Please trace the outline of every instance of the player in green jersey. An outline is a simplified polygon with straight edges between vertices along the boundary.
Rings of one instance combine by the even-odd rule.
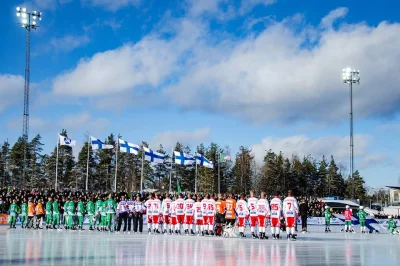
[[[95,213],[95,206],[92,200],[93,199],[90,199],[86,206],[86,211],[88,215],[89,225],[89,230],[94,230],[93,227],[93,220]]]
[[[13,228],[15,229],[16,220],[18,212],[18,206],[15,199],[13,199],[13,201],[9,208],[9,219],[10,229]]]
[[[53,210],[53,218],[52,216],[53,229],[56,229],[56,224],[58,228],[59,227],[59,223],[60,215],[59,208],[57,200],[57,198],[55,198],[52,204]]]
[[[28,205],[26,200],[24,197],[24,201],[21,205],[21,215],[20,213],[21,221],[21,228],[26,228],[27,223],[28,211]]]
[[[357,215],[358,216],[361,230],[361,233],[365,233],[367,232],[366,223],[367,214],[364,210],[364,207],[362,206],[360,206]]]
[[[325,230],[326,234],[327,232],[331,232],[330,229],[330,223],[332,215],[329,209],[329,206],[325,206],[324,216],[325,218],[325,223],[326,227]]]
[[[74,225],[73,218],[75,210],[75,204],[73,200],[71,199],[68,204],[67,210],[68,214],[68,220],[67,225],[68,223],[68,228],[72,229],[75,227],[73,227]]]
[[[101,218],[101,230],[103,231],[107,231],[106,224],[107,215],[106,211],[107,207],[106,200],[107,200],[105,196],[100,210]]]
[[[109,194],[108,198],[106,202],[106,210],[107,216],[106,225],[109,231],[111,231],[111,224],[114,219],[116,214],[117,204],[112,198],[112,194]],[[113,231],[115,231],[115,225],[116,223],[114,221],[114,226]]]
[[[389,233],[393,235],[395,232],[394,232],[397,227],[397,226],[392,216],[387,217],[390,219],[387,222],[387,224],[388,230],[391,232]]]
[[[64,212],[63,215],[64,225],[64,229],[66,230],[70,229],[68,227],[68,221],[69,217],[68,212],[68,208],[70,199],[68,198],[67,198],[64,204],[63,208]]]
[[[95,225],[94,225],[98,231],[100,231],[101,221],[101,213],[103,202],[100,197],[99,197],[97,201],[96,200],[95,208],[95,212],[96,216]]]
[[[52,198],[50,197],[48,197],[48,202],[47,200],[45,209],[46,215],[46,229],[51,229],[52,219],[53,214],[52,213]]]
[[[77,204],[77,208],[78,224],[78,230],[83,230],[83,226],[82,228],[84,216],[85,211],[83,201],[82,203],[82,199],[81,198]]]

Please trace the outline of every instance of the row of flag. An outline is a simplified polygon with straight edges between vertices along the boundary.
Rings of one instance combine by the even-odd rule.
[[[213,162],[209,160],[199,153],[195,156],[182,152],[174,151],[175,159],[175,164],[186,166],[189,165],[193,165],[196,161],[196,164],[207,168],[213,168],[214,166]],[[140,149],[139,145],[131,143],[121,139],[118,139],[119,149],[120,153],[128,153],[138,155]],[[157,163],[164,163],[165,155],[161,153],[155,152],[148,148],[143,146],[145,160],[150,162]],[[112,145],[103,143],[102,141],[90,135],[90,143],[93,150],[112,149],[115,147]],[[59,144],[72,147],[76,145],[76,141],[68,138],[64,136],[59,135]],[[226,155],[221,153],[219,157],[219,161],[222,162],[229,161],[230,157]]]

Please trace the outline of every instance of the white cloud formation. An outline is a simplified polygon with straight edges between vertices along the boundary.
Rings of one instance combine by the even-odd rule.
[[[262,5],[267,6],[275,3],[277,1],[275,0],[242,0],[241,3],[239,10],[239,12],[242,16],[243,15],[249,12],[255,7],[258,5]]]
[[[161,144],[163,145],[164,149],[168,151],[172,149],[178,141],[184,145],[197,145],[202,142],[208,140],[210,137],[210,128],[203,128],[192,131],[168,131],[157,134],[149,144],[153,147],[157,147]]]
[[[94,6],[97,7],[101,7],[107,10],[115,12],[116,11],[122,8],[133,6],[137,7],[141,4],[141,0],[82,0],[82,2],[86,5]]]
[[[346,16],[348,12],[348,8],[342,7],[340,8],[338,8],[329,12],[329,14],[322,18],[320,25],[323,28],[331,28],[334,22],[340,18],[342,18]]]
[[[23,102],[24,82],[24,77],[23,77],[19,75],[0,74],[0,113],[8,107],[11,106],[19,101]]]
[[[198,26],[189,21],[183,20],[178,26],[178,30],[171,39],[165,40],[157,34],[153,34],[146,37],[136,44],[127,44],[120,48],[96,54],[91,59],[82,59],[76,68],[56,77],[53,82],[53,90],[55,94],[62,95],[89,96],[123,92],[136,87],[145,85],[153,87],[159,86],[173,71],[178,69],[178,61],[184,52],[195,44],[201,30]]]
[[[59,38],[52,38],[49,43],[51,45],[52,49],[58,52],[62,51],[63,52],[68,52],[73,50],[79,47],[84,46],[90,42],[90,38],[86,35],[78,36],[71,35],[67,35]]]
[[[53,91],[59,95],[91,96],[123,93],[141,88],[144,93],[155,90],[169,98],[171,104],[176,104],[185,109],[195,109],[229,114],[254,123],[263,123],[274,121],[281,123],[293,123],[297,121],[329,122],[348,119],[348,87],[341,83],[341,69],[347,66],[361,69],[361,85],[354,85],[354,110],[358,118],[392,115],[399,111],[400,99],[400,92],[397,87],[400,82],[400,77],[395,70],[400,68],[400,51],[397,44],[400,43],[400,24],[396,23],[381,22],[377,27],[364,24],[342,24],[334,29],[326,29],[322,27],[300,26],[306,24],[301,14],[279,21],[270,21],[265,29],[256,34],[251,32],[243,38],[231,37],[225,34],[216,36],[203,20],[190,18],[173,19],[135,44],[127,44],[117,49],[95,54],[92,58],[82,59],[75,68],[54,78]],[[332,12],[321,20],[321,25],[331,25],[334,20],[345,15],[346,9],[339,9]],[[213,4],[206,8],[213,10]]]
[[[294,136],[280,138],[274,137],[266,137],[260,143],[252,145],[251,148],[255,156],[257,162],[261,163],[268,150],[271,150],[276,153],[282,152],[284,156],[290,159],[293,153],[300,157],[311,155],[313,158],[320,159],[325,156],[329,162],[329,159],[332,154],[337,162],[348,166],[349,156],[349,136],[329,136],[313,138],[305,135],[296,135]],[[367,150],[372,142],[372,137],[368,135],[363,135],[359,134],[354,136],[354,141],[355,145],[354,154],[355,159],[359,164],[355,164],[355,169],[364,169],[387,160],[385,155],[378,153],[372,153]]]

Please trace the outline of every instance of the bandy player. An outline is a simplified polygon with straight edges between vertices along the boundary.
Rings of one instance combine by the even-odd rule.
[[[158,229],[159,225],[160,212],[161,206],[161,202],[158,195],[155,195],[153,200],[152,201],[152,207],[151,209],[152,213],[153,231],[155,233],[160,233]]]
[[[163,218],[163,233],[166,234],[168,230],[172,230],[168,227],[170,227],[170,212],[172,201],[170,198],[168,193],[167,192],[166,197],[162,202],[162,206],[161,206]]]
[[[203,204],[201,201],[200,197],[197,197],[197,202],[194,203],[192,207],[193,207],[194,212],[195,220],[197,235],[200,236],[200,230],[203,237],[204,235],[204,219],[203,215],[204,211],[203,208]]]
[[[184,226],[185,234],[188,235],[189,235],[189,229],[190,231],[193,236],[193,214],[194,216],[193,204],[195,203],[193,199],[191,199],[190,193],[189,195],[188,193],[187,198],[184,202],[184,215],[185,213]]]
[[[270,215],[270,209],[269,204],[267,199],[265,199],[265,193],[263,192],[261,193],[261,197],[257,202],[257,211],[259,227],[260,237],[262,239],[267,239],[269,238],[265,235],[266,227],[266,217]]]
[[[184,205],[185,201],[182,198],[182,194],[179,194],[178,198],[175,202],[175,207],[177,219],[177,224],[176,228],[177,232],[175,233],[181,234],[180,227],[181,229],[181,226],[184,222]]]
[[[258,219],[257,208],[256,210],[258,199],[254,197],[254,191],[250,191],[250,197],[247,202],[248,202],[248,207],[250,215],[250,223],[251,233],[253,238],[258,238],[257,234],[255,231],[256,224],[258,223]]]
[[[271,209],[271,227],[272,237],[275,239],[279,239],[280,227],[280,220],[282,212],[282,202],[280,198],[280,193],[278,192],[276,192],[276,196],[271,200],[271,205],[270,203]]]
[[[210,197],[209,195],[205,195],[207,196],[201,201],[202,207],[203,222],[204,222],[203,226],[203,230],[206,235],[209,235],[208,230],[208,202]]]
[[[214,218],[216,214],[216,202],[213,195],[211,195],[211,197],[208,201],[208,209],[207,215],[208,227],[209,233],[212,235],[214,235]]]
[[[241,194],[240,200],[236,203],[236,207],[235,211],[237,214],[238,220],[238,224],[240,236],[244,238],[245,237],[244,233],[245,225],[245,221],[249,214],[249,210],[248,210],[246,201],[245,200],[244,194]]]
[[[171,203],[169,212],[171,216],[171,224],[169,232],[170,235],[175,231],[176,234],[178,234],[178,227],[176,211],[176,202],[175,200]]]
[[[293,196],[292,198],[292,193],[290,189],[288,192],[288,197],[285,198],[283,202],[283,211],[286,224],[286,228],[287,236],[289,240],[296,240],[295,231],[295,225],[297,217],[299,213],[299,209],[297,201]]]
[[[152,224],[152,206],[153,198],[150,196],[148,200],[145,203],[146,213],[147,219],[148,233],[151,234]]]

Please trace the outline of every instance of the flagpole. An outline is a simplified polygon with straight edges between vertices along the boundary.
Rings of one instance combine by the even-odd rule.
[[[117,188],[117,178],[118,162],[118,154],[119,142],[119,138],[117,139],[116,152],[116,156],[115,171],[114,186],[114,192],[116,192]]]
[[[174,149],[172,149],[171,158],[171,170],[170,174],[169,187],[169,193],[172,193],[172,177],[173,167],[173,163]]]
[[[59,136],[60,136],[58,132],[57,135],[57,147],[56,151],[57,149],[56,160],[56,172],[55,187],[55,191],[57,191],[58,175],[58,168],[59,152],[59,139],[60,141]]]
[[[195,192],[197,195],[197,151],[195,154]]]
[[[88,191],[88,182],[89,168],[89,164],[90,148],[90,134],[88,137],[88,145],[87,160],[87,164],[86,179],[86,191]]]
[[[142,158],[141,173],[141,186],[140,184],[141,188],[141,194],[143,191],[143,176],[144,172],[143,174],[144,166],[144,147],[142,144]]]
[[[218,193],[220,194],[221,193],[220,190],[220,153],[218,156]]]

